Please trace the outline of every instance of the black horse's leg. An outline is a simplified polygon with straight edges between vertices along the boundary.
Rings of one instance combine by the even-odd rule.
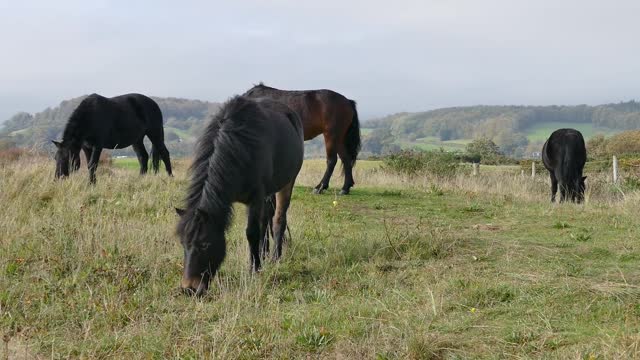
[[[560,190],[560,203],[564,202],[567,198],[567,189],[566,184],[562,183],[559,184]]]
[[[101,147],[94,147],[89,161],[88,164],[89,173],[90,179],[90,183],[95,185],[96,179],[95,173],[99,162],[100,156],[102,149]]]
[[[270,235],[273,237],[272,224],[272,220],[275,213],[276,200],[275,193],[265,198],[265,201],[262,219],[262,223],[261,248],[261,256],[263,260],[268,256],[270,249],[269,243]]]
[[[343,164],[344,174],[344,183],[340,193],[341,195],[345,195],[349,194],[351,187],[355,184],[353,179],[352,168],[353,170],[352,164],[352,160],[350,156],[343,147],[339,152],[340,158]]]
[[[325,136],[325,140],[327,159],[327,167],[324,175],[320,183],[315,187],[314,192],[316,194],[320,194],[329,187],[329,182],[335,167],[337,163],[337,154],[332,142]]]
[[[165,166],[168,175],[172,177],[172,169],[170,159],[170,155],[168,150],[164,142],[164,136],[162,132],[158,133],[159,132],[155,131],[147,134],[152,143],[152,153],[154,164],[154,171],[157,172],[155,167],[158,161],[156,156],[159,156],[162,160]]]
[[[140,175],[146,174],[148,168],[148,164],[149,156],[144,145],[144,143],[142,139],[138,142],[133,144],[132,146],[137,156],[139,162],[140,168]]]
[[[287,223],[286,215],[290,204],[294,182],[293,181],[287,185],[280,191],[276,195],[276,207],[275,214],[273,218],[273,234],[275,241],[275,251],[273,257],[275,261],[281,258]]]
[[[160,153],[159,152],[155,145],[152,145],[151,151],[152,163],[152,167],[154,174],[157,174],[159,170]]]
[[[79,170],[80,166],[80,149],[79,149],[72,154],[71,155],[71,172],[74,172]]]
[[[556,178],[553,172],[550,172],[551,186],[551,191],[552,193],[551,198],[551,202],[554,203],[556,199],[556,195],[558,188],[558,183]]]
[[[261,238],[264,234],[262,229],[262,225],[264,205],[264,198],[259,196],[258,200],[251,204],[248,209],[248,216],[246,234],[250,249],[250,263],[253,271],[257,272],[261,269],[260,246]]]
[[[86,162],[87,164],[90,162],[92,150],[93,150],[91,147],[83,145],[82,148],[83,152],[85,155]]]

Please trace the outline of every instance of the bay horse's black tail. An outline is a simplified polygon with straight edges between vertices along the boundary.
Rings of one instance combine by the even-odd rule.
[[[351,167],[355,166],[356,160],[361,147],[361,136],[360,131],[359,120],[355,101],[349,100],[351,106],[353,111],[353,117],[350,125],[345,136],[345,146],[346,150],[350,157],[351,161]]]

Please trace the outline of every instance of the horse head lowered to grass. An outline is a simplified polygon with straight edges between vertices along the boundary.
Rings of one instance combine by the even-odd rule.
[[[68,176],[70,172],[78,170],[80,166],[80,150],[84,150],[90,175],[90,182],[95,183],[96,179],[95,174],[102,149],[119,149],[132,146],[137,155],[140,166],[140,174],[146,173],[149,156],[145,148],[143,141],[145,134],[152,143],[152,163],[154,172],[158,172],[160,157],[163,161],[167,172],[170,176],[172,173],[169,152],[165,146],[162,114],[159,107],[155,101],[148,97],[140,94],[129,94],[108,98],[96,94],[92,94],[85,98],[74,111],[70,117],[64,129],[62,141],[52,141],[57,149],[55,156],[56,162],[55,178],[62,178]]]
[[[303,133],[302,124],[297,114],[286,105],[269,99],[251,99],[240,96],[228,101],[211,121],[197,142],[193,162],[190,168],[191,179],[186,198],[186,209],[176,209],[180,217],[177,230],[184,252],[184,264],[181,288],[189,294],[202,295],[208,288],[210,280],[214,277],[226,255],[225,233],[231,221],[233,203],[240,202],[248,206],[246,235],[250,248],[250,261],[253,272],[261,268],[261,243],[266,231],[265,210],[265,199],[275,193],[276,205],[272,231],[276,244],[274,258],[279,258],[282,252],[282,243],[286,226],[286,213],[289,206],[294,183],[303,162]]]

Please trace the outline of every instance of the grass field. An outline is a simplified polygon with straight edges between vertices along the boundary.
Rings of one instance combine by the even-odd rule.
[[[594,128],[591,123],[574,123],[566,122],[568,123],[556,122],[540,122],[525,130],[525,134],[530,141],[545,141],[553,131],[562,128],[573,128],[581,132],[586,140],[597,134],[602,134],[608,136],[615,134],[617,131],[609,129],[602,129]]]
[[[334,195],[342,179],[336,176],[328,193],[312,196],[311,190],[324,171],[324,161],[307,161],[298,180],[289,216],[292,239],[280,263],[268,262],[259,275],[249,273],[243,206],[237,206],[236,219],[228,234],[228,255],[206,298],[186,298],[178,290],[183,253],[174,233],[176,218],[173,207],[181,205],[187,183],[185,161],[175,161],[175,179],[162,175],[140,177],[127,161],[99,169],[97,186],[88,186],[86,169],[64,181],[54,182],[52,161],[35,159],[0,166],[0,324],[4,342],[1,352],[15,358],[332,358],[412,359],[525,358],[592,359],[640,357],[640,219],[640,193],[625,190],[624,196],[599,175],[590,173],[586,205],[550,205],[545,176],[534,180],[519,176],[517,169],[484,171],[475,179],[464,173],[450,179],[408,178],[386,173],[377,162],[359,161],[355,171],[356,188],[346,198]]]

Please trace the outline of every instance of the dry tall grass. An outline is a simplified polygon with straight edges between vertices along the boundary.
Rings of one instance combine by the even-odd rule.
[[[336,198],[342,181],[337,170],[327,196],[309,194],[324,172],[324,161],[307,161],[300,175],[289,218],[293,239],[281,263],[267,263],[264,272],[255,277],[249,271],[242,205],[228,234],[228,256],[209,296],[201,300],[183,297],[177,289],[181,268],[181,249],[174,234],[176,218],[173,207],[181,205],[187,184],[186,173],[187,161],[175,161],[175,179],[160,175],[137,176],[137,171],[111,166],[100,166],[97,185],[89,187],[86,169],[64,181],[53,181],[53,160],[34,157],[0,165],[0,330],[10,347],[34,356],[61,358],[477,358],[490,357],[631,358],[639,355],[640,339],[640,249],[638,245],[640,195],[611,185],[605,175],[590,174],[586,205],[550,205],[547,179],[523,177],[515,170],[485,169],[475,178],[466,173],[447,179],[397,176],[381,170],[376,162],[361,161],[355,169],[356,186],[351,196]]]

